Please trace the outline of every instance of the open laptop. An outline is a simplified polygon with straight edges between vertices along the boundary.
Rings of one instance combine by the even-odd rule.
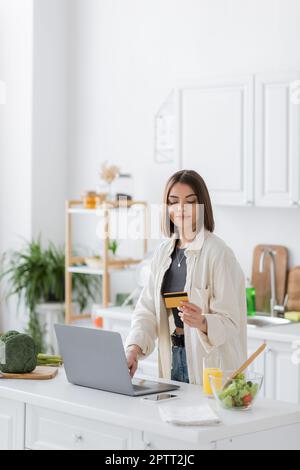
[[[134,397],[155,394],[178,390],[179,386],[131,378],[128,368],[127,361],[122,341],[121,334],[114,332],[73,326],[59,325],[55,325],[55,330],[59,346],[60,352],[63,358],[65,369],[68,381],[75,385],[106,391]]]

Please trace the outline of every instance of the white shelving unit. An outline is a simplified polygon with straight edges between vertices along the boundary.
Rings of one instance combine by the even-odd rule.
[[[127,201],[126,204],[115,201],[104,201],[97,209],[87,209],[83,207],[81,201],[67,201],[66,206],[66,267],[65,271],[66,281],[66,323],[70,324],[76,321],[91,318],[91,314],[79,315],[74,315],[72,309],[72,276],[80,274],[101,276],[103,280],[102,287],[102,294],[103,308],[108,308],[110,304],[110,272],[118,270],[123,270],[140,263],[143,259],[137,259],[129,258],[113,260],[109,258],[110,224],[110,210],[116,210],[127,211],[134,207],[140,207],[144,212],[144,236],[143,240],[144,256],[146,256],[148,249],[148,206],[147,202],[141,201]],[[72,250],[72,221],[74,216],[85,216],[90,215],[103,218],[103,229],[104,251],[101,255],[103,262],[103,267],[100,269],[94,269],[85,265],[85,258],[73,257]]]

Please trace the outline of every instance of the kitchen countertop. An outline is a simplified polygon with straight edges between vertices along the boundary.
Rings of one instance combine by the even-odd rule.
[[[270,340],[282,342],[287,342],[291,343],[295,341],[300,341],[300,323],[293,323],[289,325],[278,326],[272,327],[254,328],[248,327],[248,338],[256,338],[266,340]]]
[[[191,445],[203,445],[220,440],[300,423],[300,407],[284,403],[267,400],[258,401],[254,409],[246,412],[230,411],[217,411],[223,423],[222,425],[211,427],[185,427],[175,426],[161,421],[157,404],[143,402],[141,398],[134,398],[75,386],[68,383],[63,369],[61,369],[57,378],[50,381],[34,381],[0,380],[0,398],[13,400],[85,418],[128,428],[149,432],[172,439],[187,442]],[[173,402],[172,406],[184,405],[188,406],[209,403],[215,410],[216,404],[213,400],[206,400],[202,394],[202,389],[198,386],[186,384],[181,384],[181,390],[177,392],[181,399]]]

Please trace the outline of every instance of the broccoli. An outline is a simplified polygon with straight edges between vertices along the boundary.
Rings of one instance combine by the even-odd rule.
[[[37,367],[37,353],[35,344],[32,338],[25,334],[21,334],[16,331],[10,331],[0,338],[0,342],[5,351],[5,360],[3,364],[0,364],[0,371],[4,373],[10,373],[17,374],[30,373]]]

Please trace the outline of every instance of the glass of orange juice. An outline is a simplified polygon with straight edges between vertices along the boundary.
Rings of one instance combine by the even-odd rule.
[[[220,356],[218,352],[214,350],[211,354],[203,359],[203,392],[206,397],[213,398],[213,392],[210,381],[210,376],[217,377],[215,378],[220,379],[220,387],[222,387],[222,383],[223,373],[221,367],[221,361]]]

